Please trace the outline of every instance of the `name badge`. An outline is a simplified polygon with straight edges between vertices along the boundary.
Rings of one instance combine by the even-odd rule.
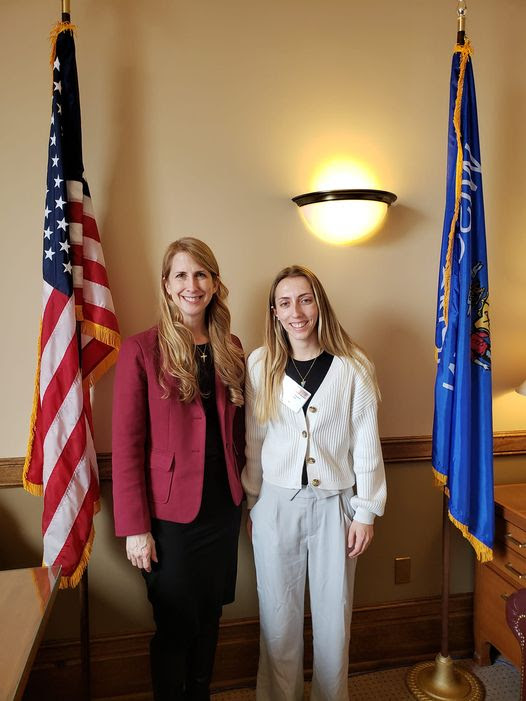
[[[285,375],[283,380],[280,401],[294,412],[300,411],[305,402],[311,397],[311,393],[306,390],[287,375]]]

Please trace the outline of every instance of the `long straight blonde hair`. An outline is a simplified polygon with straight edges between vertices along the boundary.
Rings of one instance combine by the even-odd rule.
[[[224,385],[227,387],[230,401],[237,406],[243,406],[244,361],[243,350],[233,342],[230,332],[230,313],[226,304],[228,289],[221,280],[217,260],[208,245],[198,239],[191,237],[183,237],[171,243],[166,250],[162,263],[160,286],[160,317],[158,325],[158,337],[160,356],[159,382],[164,391],[164,398],[170,396],[170,387],[169,378],[177,378],[179,397],[182,402],[189,403],[199,394],[194,340],[191,331],[184,326],[182,314],[167,292],[165,284],[169,276],[174,256],[180,252],[187,253],[200,265],[209,272],[217,287],[207,308],[205,320],[213,353],[215,369]]]
[[[254,410],[257,419],[263,424],[276,416],[279,396],[282,382],[288,360],[292,355],[292,349],[286,332],[274,312],[276,288],[283,279],[291,277],[304,277],[310,284],[318,309],[318,318],[316,328],[318,342],[321,350],[337,356],[350,358],[360,372],[372,379],[378,396],[379,392],[374,367],[363,350],[352,340],[340,324],[321,283],[315,274],[304,266],[294,265],[285,268],[278,273],[270,288],[266,310],[264,348],[261,360],[262,366],[262,377],[256,394]]]

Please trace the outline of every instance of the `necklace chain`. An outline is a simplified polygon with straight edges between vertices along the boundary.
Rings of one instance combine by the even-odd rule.
[[[202,361],[205,362],[208,356],[206,352],[208,348],[208,342],[202,345],[196,344],[196,349]]]
[[[299,370],[294,360],[291,355],[291,360],[296,371],[298,375],[301,379],[301,386],[304,387],[308,376],[321,353],[321,351],[320,351],[313,360],[307,371],[305,375],[302,375]]]

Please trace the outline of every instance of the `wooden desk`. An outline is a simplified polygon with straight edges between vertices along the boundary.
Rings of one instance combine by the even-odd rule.
[[[521,663],[521,656],[519,644],[506,622],[506,600],[513,592],[526,587],[526,484],[499,485],[495,487],[495,539],[493,560],[483,565],[477,562],[475,580],[474,615],[475,659],[482,665],[490,664],[490,644],[495,647],[520,669]]]
[[[48,619],[59,586],[60,576],[60,567],[47,568],[46,567],[0,571],[0,701],[17,701],[22,698],[32,664]]]

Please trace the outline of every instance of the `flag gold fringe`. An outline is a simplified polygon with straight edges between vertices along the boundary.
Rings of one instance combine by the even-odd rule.
[[[79,583],[88,564],[92,550],[95,533],[94,527],[92,525],[90,535],[82,553],[79,563],[71,576],[62,576],[59,587],[60,589],[75,588]]]
[[[78,565],[72,575],[68,576],[62,576],[59,586],[60,589],[75,588],[79,584],[85,570],[88,565],[92,550],[95,534],[94,526],[92,525],[89,538],[85,546]],[[100,511],[100,498],[94,504],[94,515]],[[43,566],[49,566],[45,562]]]
[[[52,68],[56,57],[56,45],[59,34],[65,31],[70,31],[73,33],[77,30],[77,26],[69,22],[58,21],[51,29],[49,37],[51,44],[50,60],[50,64]]]
[[[493,560],[493,552],[494,551],[470,533],[467,526],[454,517],[448,509],[449,520],[458,528],[471,545],[475,551],[477,558],[480,562],[487,562]],[[435,485],[444,490],[447,496],[449,497],[449,489],[447,486],[447,477],[433,467],[432,469],[435,482]]]
[[[487,562],[493,560],[493,554],[492,549],[487,546],[469,532],[468,527],[453,517],[450,511],[448,511],[449,519],[461,532],[471,545],[475,551],[477,558],[480,562]]]
[[[101,325],[83,319],[81,328],[81,332],[85,334],[90,335],[104,344],[112,347],[117,350],[120,348],[121,342],[121,338],[119,333]]]
[[[453,216],[450,227],[444,275],[444,321],[447,328],[448,318],[451,278],[451,270],[455,231],[460,209],[463,157],[461,138],[461,127],[460,123],[461,115],[461,107],[464,83],[465,71],[467,63],[472,52],[472,48],[468,39],[464,45],[457,44],[454,49],[454,53],[460,53],[461,57],[456,99],[453,117],[453,122],[456,136],[457,146],[456,176],[455,187],[455,206]]]
[[[84,390],[88,389],[96,383],[116,362],[118,354],[118,350],[114,349],[104,360],[100,362],[88,376],[83,379],[83,386]]]
[[[26,491],[35,496],[43,496],[43,485],[30,482],[27,477],[32,455],[36,426],[37,413],[40,396],[39,379],[40,381],[41,348],[42,326],[42,321],[40,321],[39,331],[37,345],[37,366],[35,376],[34,390],[32,410],[30,420],[30,426],[28,442],[22,476],[23,486]]]
[[[26,491],[34,496],[43,497],[43,485],[37,484],[31,483],[33,482],[28,481],[25,475],[23,475],[23,487]]]
[[[121,343],[121,338],[119,332],[113,330],[82,318],[82,309],[80,305],[76,307],[77,319],[81,320],[81,333],[89,335],[108,346],[112,347],[113,351],[108,354],[93,370],[83,381],[84,388],[86,389],[96,383],[116,362]]]
[[[83,381],[83,386],[85,390],[94,385],[116,362],[121,343],[121,337],[118,331],[113,330],[99,324],[84,319],[82,305],[76,305],[75,309],[76,313],[76,319],[81,323],[81,333],[90,336],[104,344],[114,349],[93,370]]]
[[[439,487],[443,487],[446,488],[447,480],[447,476],[441,473],[433,467],[432,469],[435,482],[435,486]]]
[[[95,534],[93,523],[88,540],[82,554],[78,565],[72,575],[68,576],[62,576],[59,586],[60,589],[75,588],[79,583],[85,570],[88,565],[92,550]],[[101,510],[100,499],[97,499],[94,503],[94,516]]]

